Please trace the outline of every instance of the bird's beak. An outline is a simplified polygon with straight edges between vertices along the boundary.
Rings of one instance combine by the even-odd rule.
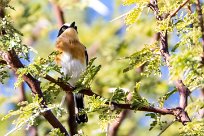
[[[72,22],[70,26],[70,27],[74,28],[75,26],[75,22]]]

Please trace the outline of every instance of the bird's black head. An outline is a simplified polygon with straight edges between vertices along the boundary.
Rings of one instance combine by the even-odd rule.
[[[76,25],[75,27],[75,22],[73,22],[69,25],[70,24],[63,24],[63,25],[60,29],[58,33],[58,37],[57,35],[58,38],[66,29],[70,28],[74,28],[78,34],[77,27]]]

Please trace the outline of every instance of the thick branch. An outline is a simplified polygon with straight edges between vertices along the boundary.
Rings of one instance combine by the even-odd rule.
[[[25,88],[24,83],[21,83],[18,89],[19,91],[19,102],[24,101],[26,101]]]
[[[65,23],[64,14],[62,10],[59,5],[55,4],[57,3],[52,2],[52,4],[56,17],[58,26],[60,27]]]
[[[128,110],[125,110],[121,112],[119,116],[114,122],[114,123],[111,124],[109,130],[109,136],[117,136],[117,133],[120,126],[123,121],[127,115],[128,114]]]
[[[24,67],[23,65],[17,56],[14,50],[12,50],[6,53],[1,53],[3,58],[11,68],[14,72],[15,74],[19,68],[23,68]],[[41,103],[45,109],[46,108],[48,107],[45,105],[45,101],[44,101],[43,94],[40,87],[40,82],[34,78],[29,74],[26,75],[22,75],[24,76],[22,77],[24,80],[28,85],[31,89],[33,93],[38,95],[39,97],[39,98],[43,98],[43,99],[43,101]],[[48,111],[47,111],[41,114],[47,119],[47,121],[55,128],[59,128],[61,132],[66,134],[67,136],[68,134],[66,130],[59,121],[49,109]]]
[[[72,92],[67,92],[66,95],[67,109],[68,107],[69,116],[67,122],[68,120],[69,129],[70,127],[70,134],[71,136],[77,134],[77,125],[76,121],[75,106],[74,97]]]
[[[118,133],[119,128],[123,121],[127,116],[129,112],[129,110],[123,110],[119,115],[114,122],[110,124],[108,132],[109,134],[109,136],[117,136],[117,131]],[[127,97],[127,101],[129,102],[132,98],[132,94],[130,91]]]
[[[175,83],[176,88],[179,90],[180,100],[179,104],[181,108],[185,109],[187,105],[188,95],[189,97],[190,92],[188,88],[183,84],[182,80],[176,80]]]

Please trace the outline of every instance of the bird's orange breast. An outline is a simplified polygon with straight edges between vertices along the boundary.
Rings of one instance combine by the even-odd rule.
[[[79,60],[82,64],[85,64],[86,63],[85,54],[85,47],[77,40],[79,39],[70,38],[69,36],[65,35],[63,36],[58,37],[56,44],[56,46],[57,50],[63,53],[64,52],[71,54],[71,57],[72,55],[73,59],[75,59]],[[61,54],[56,57],[56,61],[59,65],[60,64],[61,58]]]

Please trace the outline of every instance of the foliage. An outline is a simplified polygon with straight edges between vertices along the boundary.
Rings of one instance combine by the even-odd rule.
[[[189,88],[191,92],[201,90],[204,86],[204,69],[201,57],[203,53],[201,42],[202,33],[199,25],[198,14],[194,7],[194,0],[188,2],[189,6],[181,8],[177,14],[170,18],[169,15],[175,11],[184,1],[178,0],[172,0],[158,1],[158,16],[162,16],[162,20],[155,19],[156,12],[152,11],[148,7],[149,0],[124,0],[123,6],[134,7],[122,16],[130,31],[124,32],[122,22],[115,20],[109,24],[102,19],[94,19],[89,13],[89,8],[91,1],[79,1],[73,0],[66,2],[61,0],[53,1],[63,8],[65,20],[73,20],[77,21],[80,40],[83,44],[88,45],[88,50],[91,57],[98,56],[96,58],[91,59],[87,68],[81,76],[77,83],[75,93],[83,89],[92,89],[95,93],[101,96],[88,96],[86,108],[83,112],[89,113],[89,123],[78,126],[88,135],[106,135],[102,132],[99,132],[98,127],[104,130],[116,120],[121,110],[113,106],[110,101],[121,104],[130,104],[135,111],[145,107],[153,106],[153,104],[158,98],[159,108],[165,108],[166,104],[170,107],[178,104],[176,89],[172,89],[172,81],[182,79],[185,85]],[[43,120],[37,121],[42,113],[48,110],[52,110],[62,124],[66,126],[67,118],[67,113],[63,107],[63,102],[60,100],[63,94],[62,90],[59,86],[44,79],[47,74],[53,75],[55,79],[58,75],[62,75],[57,81],[67,83],[70,77],[66,77],[60,71],[60,67],[55,64],[54,60],[58,52],[50,52],[53,50],[53,43],[57,29],[55,14],[50,14],[51,6],[50,1],[43,1],[39,0],[33,1],[24,0],[14,1],[15,9],[9,5],[9,0],[0,0],[0,9],[7,9],[5,16],[0,19],[0,47],[1,51],[5,51],[15,50],[18,56],[25,66],[17,71],[18,79],[14,86],[17,87],[23,82],[23,75],[30,74],[35,78],[40,81],[40,86],[43,91],[43,95],[47,108],[42,105],[42,100],[35,96],[30,95],[30,89],[26,87],[26,96],[28,100],[20,103],[16,107],[16,94],[7,99],[1,99],[0,104],[2,111],[1,116],[4,116],[3,120],[5,124],[0,123],[0,127],[6,124],[5,131],[11,127],[10,122],[12,119],[15,126],[8,134],[20,129],[27,128],[33,125],[37,125],[39,129],[40,135],[47,135],[48,131],[51,136],[59,135],[63,136],[59,129],[53,129]],[[145,125],[141,122],[144,118],[132,113],[127,116],[125,124],[120,127],[120,135],[135,135],[135,134],[127,134],[127,130],[133,132],[129,129],[136,129],[137,135],[153,135],[162,129],[166,121],[163,121],[163,116],[157,113],[149,113],[145,115],[150,117],[154,120],[150,124],[150,132],[144,132]],[[180,128],[180,135],[203,135],[203,120],[198,120],[198,112],[203,109],[203,100],[196,97],[196,101],[190,101],[185,110],[192,119],[186,126],[181,127],[175,123],[170,127],[176,129]],[[169,59],[169,66],[161,56],[159,42],[151,39],[155,33],[168,31],[168,46],[171,57]],[[0,81],[5,83],[1,92],[7,97],[5,92],[14,92],[11,83],[13,83],[13,75],[9,73],[11,68],[3,63],[0,63]],[[114,1],[114,15],[122,14],[116,9],[120,8],[121,1]],[[168,129],[164,131],[169,135],[177,135],[179,134]],[[127,99],[129,93],[132,97],[131,100]],[[111,94],[110,92],[111,88],[116,88]],[[7,106],[9,102],[15,106]],[[10,109],[14,109],[7,114]],[[167,122],[171,119],[166,118]],[[0,56],[0,62],[3,60]]]
[[[66,136],[62,133],[61,133],[59,129],[55,128],[56,129],[52,129],[50,133],[49,131],[49,136]]]
[[[142,11],[142,9],[140,8],[136,8],[134,9],[129,13],[127,15],[125,19],[126,24],[130,25],[131,24],[135,23],[140,16]]]
[[[142,66],[144,66],[144,71],[140,74],[147,76],[148,76],[153,73],[156,75],[160,75],[161,57],[160,59],[159,51],[159,47],[158,49],[156,42],[155,44],[149,45],[145,45],[145,49],[144,47],[141,51],[136,52],[130,56],[128,57],[126,57],[124,58],[129,60],[129,66],[122,71],[126,72],[136,67],[138,68]]]
[[[15,124],[15,126],[8,134],[12,133],[17,130],[22,129],[25,125],[28,130],[31,126],[35,125],[36,118],[40,116],[43,113],[47,111],[52,109],[56,110],[57,114],[57,115],[61,116],[60,114],[62,113],[63,109],[62,107],[61,109],[61,105],[48,105],[49,107],[47,108],[43,107],[45,106],[41,104],[42,100],[42,99],[39,98],[38,95],[36,95],[32,98],[32,102],[28,103],[29,102],[25,101],[18,103],[19,109],[14,111],[11,110],[7,115],[2,118],[2,120],[5,120],[12,117],[16,117],[18,118],[13,121],[13,124]]]
[[[3,83],[4,83],[5,79],[6,79],[10,76],[9,75],[7,71],[4,67],[4,65],[0,65],[0,82]]]
[[[129,92],[126,91],[126,93],[123,89],[119,88],[116,88],[114,91],[112,96],[110,100],[115,102],[118,103],[125,103],[129,100],[127,100],[127,96]]]
[[[140,83],[136,83],[136,85],[132,93],[132,97],[131,102],[132,102],[131,106],[136,110],[141,108],[142,107],[148,107],[150,105],[146,99],[141,97],[139,93],[138,92],[138,91],[140,87]]]
[[[184,50],[184,52],[182,54],[174,55],[171,57],[171,61],[170,63],[171,67],[170,71],[172,80],[179,79],[184,79],[185,84],[192,90],[193,90],[199,87],[204,87],[203,85],[204,81],[203,77],[204,73],[203,67],[201,63],[201,57],[200,59],[201,54],[201,50],[200,47],[195,47],[190,50]]]
[[[60,54],[57,52],[53,52],[45,59],[40,57],[35,60],[34,61],[34,62],[30,64],[26,67],[18,69],[17,73],[18,75],[18,80],[15,84],[16,88],[17,87],[23,82],[23,75],[27,74],[31,74],[33,76],[38,79],[42,77],[44,77],[51,71],[58,71],[56,72],[60,73],[60,67],[54,63],[55,58],[57,54]]]
[[[48,82],[43,84],[42,83],[41,87],[43,91],[44,97],[47,104],[52,104],[55,99],[56,99],[60,92],[62,92],[61,88],[55,84]]]
[[[98,96],[99,97],[93,96],[91,96],[88,101],[88,107],[90,107],[86,109],[88,113],[89,112],[95,112],[99,113],[99,116],[98,117],[100,122],[99,123],[102,130],[105,130],[107,127],[108,123],[112,122],[117,116],[118,114],[119,113],[111,109],[111,103],[109,106],[106,104],[108,101],[107,99],[101,98]]]
[[[75,89],[76,92],[81,91],[79,90],[90,88],[91,83],[93,80],[93,79],[100,69],[101,67],[101,65],[97,66],[93,65],[93,63],[96,58],[92,58],[89,62],[87,67],[85,71],[81,74],[80,79],[77,81],[76,86],[77,89]]]
[[[150,129],[150,131],[158,125],[161,131],[163,127],[163,125],[167,123],[166,121],[161,121],[161,115],[160,114],[152,113],[148,113],[144,116],[150,116],[151,118],[152,119],[153,119],[152,123],[150,125],[149,131]]]
[[[34,125],[35,121],[35,120],[40,114],[41,113],[45,112],[40,103],[41,103],[42,99],[39,99],[38,95],[35,95],[33,98],[32,103],[28,103],[27,101],[20,102],[18,105],[20,108],[17,110],[13,111],[11,110],[7,115],[2,118],[2,120],[4,120],[10,118],[14,116],[17,116],[17,119],[13,121],[13,125],[14,123],[15,125],[14,129],[9,132],[8,134],[13,132],[13,131],[21,129],[25,125],[27,126],[27,130],[30,126]]]
[[[180,135],[183,136],[202,136],[204,133],[204,128],[203,130],[204,126],[204,120],[200,120],[200,121],[198,120],[193,121],[186,124],[188,125],[182,127],[180,131]]]
[[[12,49],[15,49],[16,53],[18,54],[20,58],[24,58],[24,59],[28,60],[28,54],[29,50],[28,46],[27,46],[23,44],[22,43],[21,37],[22,35],[18,30],[14,28],[11,21],[9,20],[11,20],[9,16],[6,16],[0,20],[0,31],[5,34],[1,35],[0,40],[0,46],[1,50],[6,51],[8,51]]]
[[[146,4],[150,1],[148,0],[125,0],[123,4],[126,5],[130,5],[135,3],[140,4],[145,4],[146,2]]]
[[[199,111],[203,109],[204,107],[203,99],[199,98],[201,99],[198,99],[194,101],[187,106],[186,110],[189,114],[190,116],[194,116],[199,115]]]

